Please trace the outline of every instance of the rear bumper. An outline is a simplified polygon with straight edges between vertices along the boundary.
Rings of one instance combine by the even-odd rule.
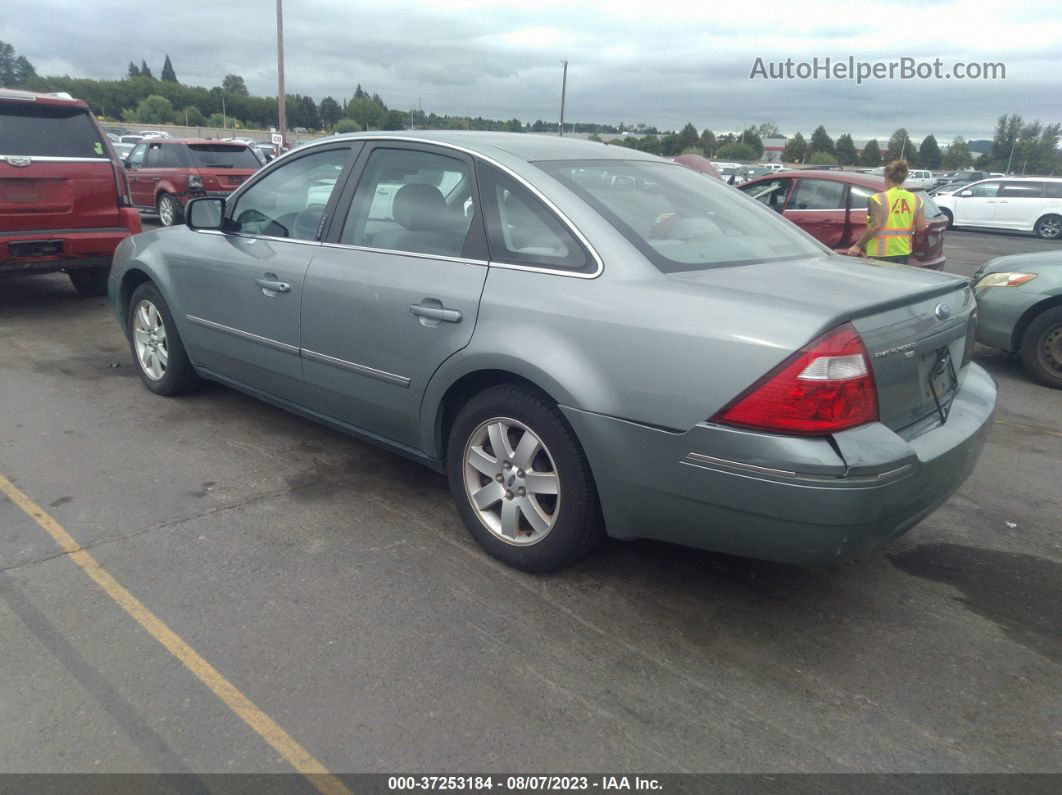
[[[141,231],[140,217],[136,210],[122,207],[120,211],[121,226],[102,228],[68,229],[49,229],[11,232],[0,235],[0,273],[44,273],[57,271],[109,266],[115,250],[122,240]],[[38,254],[31,253],[34,249],[46,250],[50,253]]]
[[[835,435],[832,439],[773,436],[704,423],[685,433],[671,433],[609,417],[564,408],[587,452],[597,483],[609,535],[619,538],[649,538],[732,554],[798,564],[821,564],[852,558],[890,542],[939,507],[968,477],[981,453],[996,401],[995,383],[979,366],[970,365],[946,423],[909,441],[877,423]]]

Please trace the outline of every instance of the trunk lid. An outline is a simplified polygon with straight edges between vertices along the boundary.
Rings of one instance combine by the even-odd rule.
[[[950,372],[960,384],[972,351],[975,304],[967,279],[950,274],[845,257],[831,256],[816,258],[674,273],[670,278],[702,286],[717,294],[724,290],[750,306],[752,312],[783,312],[807,318],[812,331],[804,342],[850,320],[868,349],[875,381],[881,422],[893,430],[917,432],[921,422],[941,417],[938,400],[945,411],[954,391]]]

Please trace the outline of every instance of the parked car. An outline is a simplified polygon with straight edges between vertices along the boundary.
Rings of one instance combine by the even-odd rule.
[[[783,172],[749,181],[740,187],[743,192],[792,221],[825,245],[841,253],[846,251],[858,240],[866,229],[869,197],[885,189],[884,180],[873,176],[849,172],[796,171]],[[929,196],[924,195],[927,229],[914,235],[910,265],[937,270],[942,269],[947,260],[943,250],[944,231],[947,227],[947,219]]]
[[[173,137],[169,132],[158,130],[145,130],[138,133],[144,138],[164,138],[169,139]]]
[[[275,148],[272,144],[264,143],[260,143],[251,148],[259,155],[259,158],[263,165],[272,161],[277,156]]]
[[[267,166],[227,198],[204,197],[189,202],[187,228],[150,231],[119,247],[109,293],[146,389],[165,396],[188,392],[206,377],[378,444],[447,474],[462,520],[487,552],[516,567],[538,571],[561,567],[588,551],[605,533],[618,538],[646,537],[779,561],[807,563],[839,561],[889,542],[929,514],[964,481],[978,458],[997,399],[993,380],[970,359],[975,312],[966,278],[839,257],[756,202],[674,163],[633,150],[558,137],[418,130],[414,133],[361,133],[313,142]]]
[[[778,170],[767,168],[763,166],[742,166],[739,170],[740,176],[746,181],[762,176],[774,173]]]
[[[720,175],[720,179],[730,185],[738,186],[744,183],[746,179],[742,172],[744,167],[739,165],[735,166],[729,165],[717,166],[713,163]]]
[[[66,272],[79,293],[98,296],[106,292],[106,277],[115,248],[124,238],[141,231],[139,214],[129,206],[129,196],[124,171],[111,145],[84,101],[0,88],[0,274]]]
[[[742,165],[741,163],[730,162],[714,161],[710,161],[714,167],[718,170],[725,168],[735,169],[739,169]]]
[[[126,134],[120,136],[119,141],[121,143],[126,143],[135,145],[145,138],[144,136],[136,134]]]
[[[124,143],[118,142],[116,143],[112,143],[112,147],[121,162],[124,164],[125,159],[129,156],[135,147],[135,143]]]
[[[768,169],[773,172],[784,170],[786,167],[781,163],[775,162],[770,163],[760,164],[760,167]]]
[[[184,207],[191,198],[209,195],[228,195],[261,167],[261,162],[248,146],[241,143],[195,139],[173,139],[147,138],[140,142],[125,161],[133,204],[142,210],[157,212],[163,225],[169,226],[182,220]]]
[[[1052,251],[1005,256],[990,260],[975,273],[974,282],[979,314],[976,340],[985,345],[1019,355],[1027,372],[1040,383],[1062,390],[1062,254]]]
[[[1013,177],[990,179],[962,186],[959,190],[949,194],[939,194],[934,198],[947,218],[948,226],[963,226],[1034,232],[1040,238],[1054,240],[1062,237],[1062,178],[1056,177],[1032,178]]]
[[[954,191],[964,185],[990,177],[986,171],[968,171],[953,172],[943,182],[935,181],[934,193],[949,193]]]
[[[673,162],[681,164],[694,171],[717,179],[721,179],[720,174],[708,159],[696,154],[685,154],[670,158]]]
[[[907,179],[903,182],[903,187],[908,190],[927,190],[935,186],[935,179],[931,171],[922,169],[911,169]]]

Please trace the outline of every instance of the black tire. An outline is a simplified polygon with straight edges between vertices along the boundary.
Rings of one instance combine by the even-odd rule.
[[[68,271],[68,275],[75,290],[83,296],[107,296],[107,283],[110,270],[109,266],[104,267],[88,268]]]
[[[1041,384],[1058,389],[1062,389],[1062,306],[1057,306],[1042,312],[1032,320],[1023,334],[1020,351],[1023,365],[1031,377]]]
[[[1062,238],[1062,216],[1051,214],[1038,219],[1033,229],[1039,238],[1049,240],[1056,240]]]
[[[156,207],[161,224],[165,226],[170,226],[179,224],[183,222],[183,209],[176,197],[169,193],[163,192],[158,195]]]
[[[188,359],[168,305],[158,289],[152,282],[144,282],[135,289],[131,297],[127,312],[127,325],[131,351],[135,366],[145,386],[151,391],[159,395],[174,396],[191,392],[202,383]],[[165,335],[165,348],[167,361],[160,377],[152,377],[141,358],[137,347],[136,314],[144,301],[157,309]]]
[[[574,562],[592,550],[604,536],[604,526],[595,484],[589,464],[573,430],[555,404],[539,391],[521,385],[500,385],[483,391],[469,400],[457,415],[447,444],[447,470],[451,492],[464,523],[474,538],[492,556],[515,568],[530,572],[544,572],[559,569]],[[501,417],[520,422],[542,442],[554,466],[559,487],[554,523],[541,540],[529,545],[516,545],[504,540],[481,520],[466,488],[466,449],[473,437],[487,420]]]
[[[947,220],[947,224],[945,228],[949,229],[953,228],[953,216],[949,210],[941,208],[941,211]]]

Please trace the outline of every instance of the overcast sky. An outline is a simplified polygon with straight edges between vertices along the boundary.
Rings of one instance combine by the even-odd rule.
[[[914,139],[933,132],[940,139],[989,137],[997,115],[1010,112],[1045,121],[1061,121],[1062,4],[1056,0],[1004,2],[913,0],[897,3],[874,0],[696,3],[656,0],[593,2],[574,0],[392,0],[370,3],[353,0],[284,0],[287,92],[348,98],[358,83],[381,96],[390,107],[407,108],[421,103],[426,112],[531,120],[557,118],[563,57],[569,60],[566,118],[570,121],[649,123],[665,129],[692,122],[719,132],[771,120],[787,135],[825,124],[830,135],[885,136],[903,124]],[[40,73],[105,78],[123,77],[129,61],[145,59],[157,77],[168,53],[181,83],[214,87],[229,72],[243,75],[252,94],[276,94],[275,0],[187,0],[147,4],[118,0],[2,0],[0,38],[28,57]],[[1004,62],[1006,80],[885,80],[857,84],[853,81],[748,79],[755,61],[810,60],[813,56],[874,61],[909,57],[927,61]]]

